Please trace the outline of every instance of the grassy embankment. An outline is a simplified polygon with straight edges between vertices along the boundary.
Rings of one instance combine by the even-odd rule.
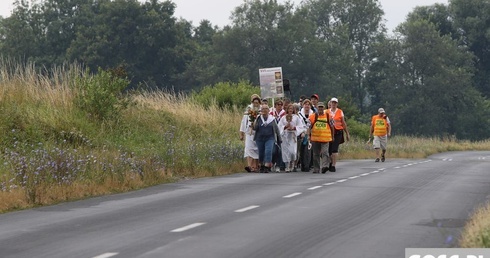
[[[138,189],[158,184],[190,178],[222,175],[241,172],[245,163],[243,159],[243,143],[238,140],[238,133],[243,107],[233,107],[222,111],[216,106],[204,108],[187,96],[162,92],[138,92],[130,95],[131,105],[115,113],[115,118],[99,120],[79,107],[80,89],[77,85],[77,78],[84,77],[83,72],[76,66],[51,71],[51,76],[37,75],[32,67],[20,67],[2,61],[0,70],[0,212],[51,204],[88,197]],[[439,151],[490,150],[490,141],[475,142],[430,138],[421,139],[400,136],[391,138],[389,158],[423,158]],[[471,237],[486,234],[483,242],[488,248],[488,225],[489,209],[482,209],[469,224],[467,237],[461,243],[474,243]],[[351,141],[342,146],[342,159],[364,159],[373,157],[373,152],[363,139],[354,136]],[[478,230],[476,224],[486,221],[485,231]]]

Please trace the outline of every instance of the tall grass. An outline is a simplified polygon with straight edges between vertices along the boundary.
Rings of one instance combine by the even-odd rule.
[[[148,186],[187,178],[227,174],[239,171],[242,166],[243,147],[237,139],[240,118],[236,118],[237,108],[222,110],[213,106],[206,110],[184,95],[164,92],[146,92],[128,95],[133,104],[120,112],[115,120],[97,120],[76,104],[81,90],[78,78],[90,76],[78,66],[68,66],[37,72],[33,66],[22,66],[2,59],[0,63],[0,160],[0,212],[92,196],[136,189]]]
[[[463,248],[490,248],[490,203],[486,206],[484,206],[476,210],[471,219],[467,223],[461,235],[459,245]]]

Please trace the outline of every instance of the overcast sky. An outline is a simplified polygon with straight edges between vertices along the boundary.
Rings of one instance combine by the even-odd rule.
[[[177,5],[175,16],[180,17],[193,22],[196,27],[202,19],[207,19],[214,25],[223,26],[231,23],[229,18],[233,9],[243,3],[243,0],[173,0]],[[439,3],[448,4],[448,0],[379,0],[385,13],[386,25],[389,31],[393,30],[396,26],[405,20],[407,14],[416,6],[424,6],[431,5],[435,3]],[[14,0],[0,0],[0,15],[4,17],[9,16]],[[291,0],[295,5],[299,5],[302,0]],[[277,0],[281,3],[285,3],[285,0]]]

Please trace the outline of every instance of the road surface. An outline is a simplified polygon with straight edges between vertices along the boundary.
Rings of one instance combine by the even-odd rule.
[[[305,172],[258,174],[242,173],[229,176],[182,181],[133,192],[95,198],[0,215],[0,257],[98,258],[197,257],[222,258],[237,257],[274,257],[385,258],[404,257],[405,248],[455,247],[462,227],[474,209],[490,200],[490,152],[451,152],[434,155],[426,159],[389,159],[385,162],[376,163],[372,160],[341,160],[335,173],[315,174]]]

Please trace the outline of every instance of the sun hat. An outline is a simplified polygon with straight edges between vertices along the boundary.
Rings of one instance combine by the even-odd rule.
[[[252,94],[251,97],[251,102],[252,102],[256,99],[258,99],[260,102],[260,96],[257,94]]]

